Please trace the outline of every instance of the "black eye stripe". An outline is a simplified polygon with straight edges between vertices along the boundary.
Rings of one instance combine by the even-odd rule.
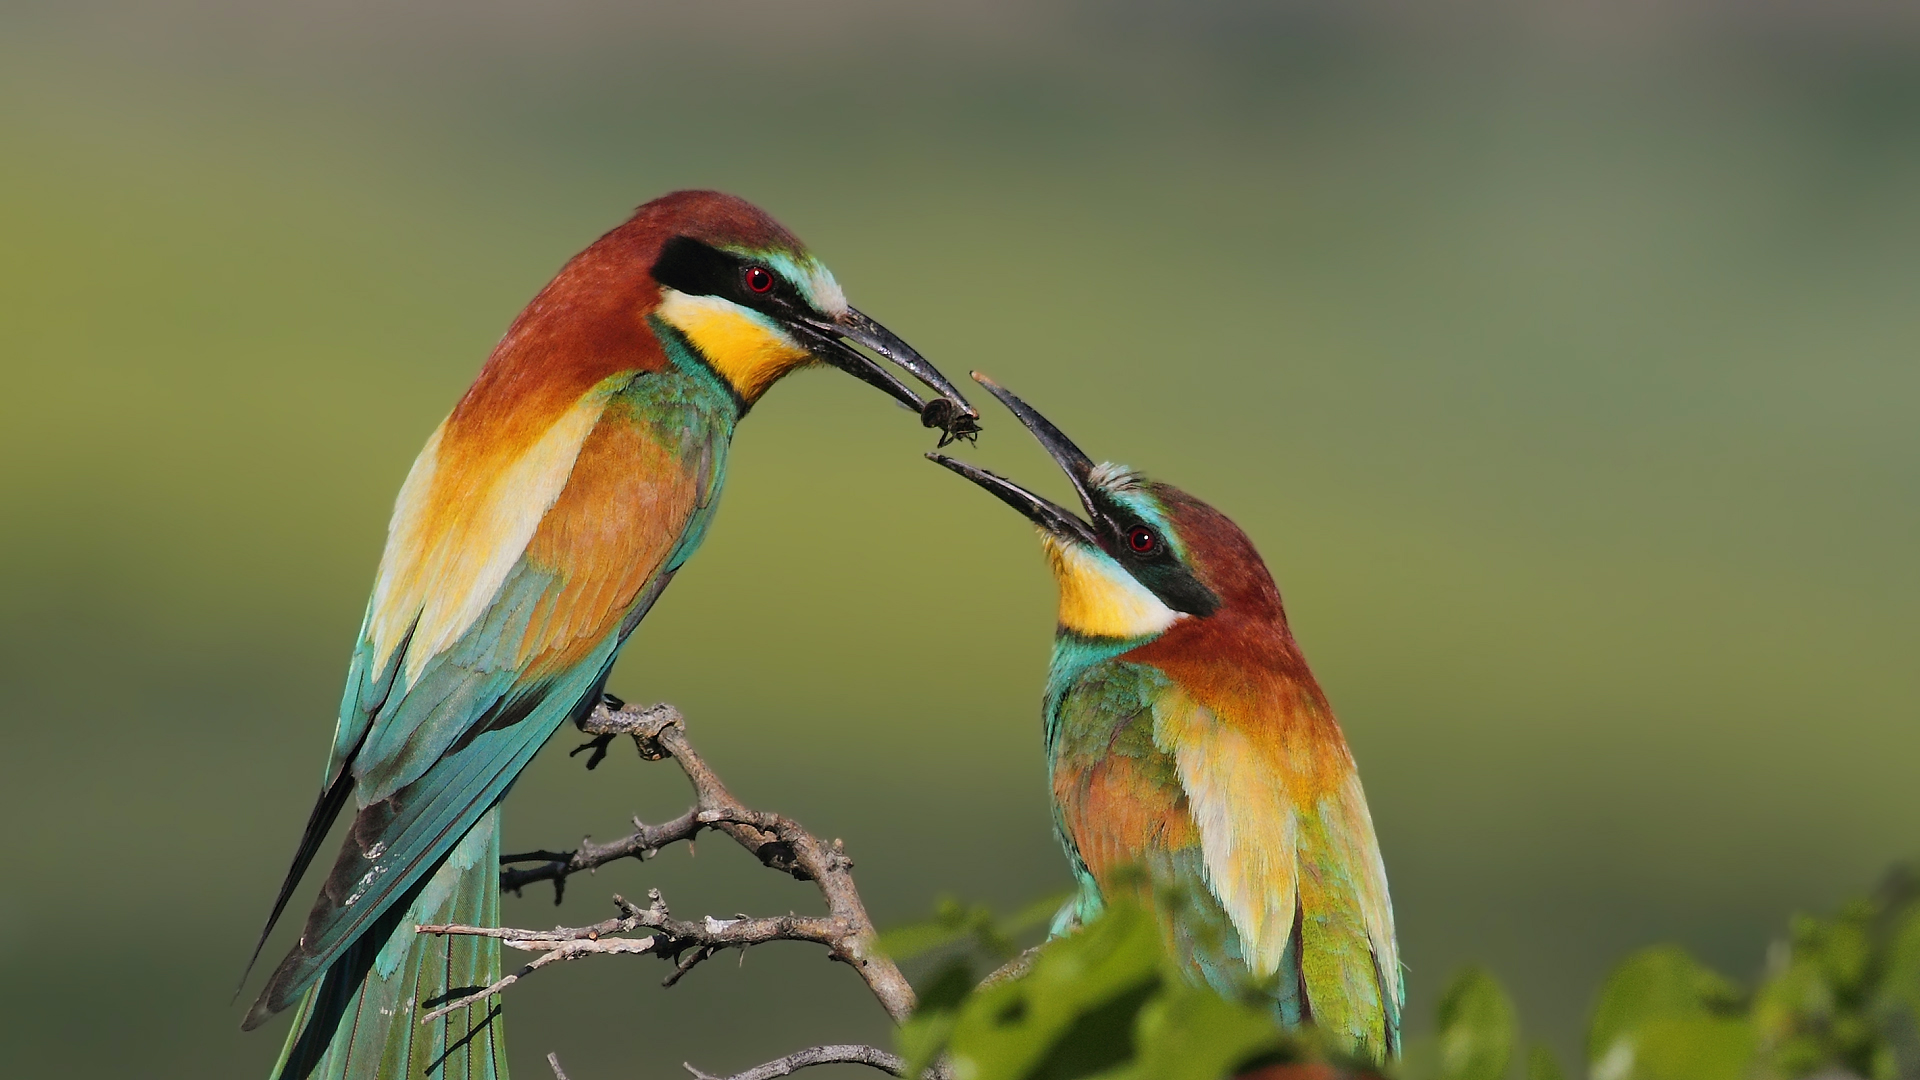
[[[800,301],[785,279],[765,266],[716,249],[689,237],[680,236],[665,243],[652,268],[652,275],[659,284],[693,296],[715,296],[770,313],[807,305]]]
[[[665,244],[652,269],[653,276],[659,283],[690,295],[730,296],[741,291],[741,286],[738,260],[690,238],[676,237]]]
[[[1174,552],[1163,532],[1145,521],[1132,509],[1095,492],[1096,526],[1102,537],[1102,545],[1141,584],[1174,610],[1205,617],[1219,608],[1219,599]]]

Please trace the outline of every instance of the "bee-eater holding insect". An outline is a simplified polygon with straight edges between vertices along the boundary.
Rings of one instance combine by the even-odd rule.
[[[496,1002],[481,1001],[423,1025],[418,1016],[500,977],[497,940],[416,935],[416,924],[498,924],[499,799],[562,721],[582,719],[598,701],[619,648],[702,539],[716,507],[734,427],[773,382],[797,368],[825,362],[881,389],[943,430],[942,443],[977,431],[977,414],[943,376],[900,339],[849,305],[831,273],[791,234],[753,205],[721,193],[688,191],[656,199],[570,261],[515,320],[467,392],[427,442],[403,485],[350,669],[323,785],[261,938],[264,942],[339,812],[351,806],[351,827],[295,946],[274,972],[244,1022],[249,1029],[298,1002],[297,1016],[274,1078],[504,1078],[506,1066]],[[863,344],[938,392],[929,402],[848,342]]]
[[[1386,876],[1355,764],[1333,714],[1290,631],[1277,588],[1250,540],[1231,520],[1191,495],[1113,464],[1096,464],[1042,415],[977,373],[975,377],[1018,417],[1066,473],[1086,510],[1087,520],[999,476],[934,452],[928,457],[971,480],[1036,523],[1059,590],[1058,622],[1043,713],[1056,828],[1079,887],[1054,927],[1058,934],[1098,915],[1113,891],[1138,889],[1158,908],[1175,954],[1194,978],[1230,995],[1255,987],[1270,995],[1282,1023],[1311,1023],[1346,1050],[1379,1061],[1398,1053],[1403,990]]]

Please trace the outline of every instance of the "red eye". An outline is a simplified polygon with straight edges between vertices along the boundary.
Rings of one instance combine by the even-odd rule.
[[[755,294],[765,294],[772,290],[774,283],[774,276],[767,268],[759,266],[751,266],[744,271],[744,281],[747,288]]]
[[[1158,544],[1157,538],[1152,530],[1144,526],[1136,526],[1129,532],[1128,539],[1129,547],[1134,553],[1143,555],[1150,554],[1155,550]]]

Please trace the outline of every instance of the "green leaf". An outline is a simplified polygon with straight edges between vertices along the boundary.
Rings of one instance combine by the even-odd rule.
[[[895,1031],[895,1047],[908,1064],[907,1076],[921,1076],[944,1050],[949,1041],[958,1016],[957,1010],[922,1008]]]
[[[1643,950],[1624,961],[1604,984],[1589,1032],[1588,1050],[1593,1080],[1736,1080],[1746,1074],[1753,1060],[1755,1039],[1739,986],[1702,965],[1679,947],[1663,946]]]
[[[971,992],[976,982],[974,966],[969,957],[960,956],[952,959],[917,987],[919,1002],[916,1012],[898,1031],[896,1038],[901,1054],[915,1067],[908,1075],[920,1075],[944,1049],[958,1016],[958,1009]]]
[[[1652,1021],[1724,1014],[1737,1009],[1742,997],[1736,984],[1701,965],[1678,946],[1661,946],[1642,950],[1621,963],[1605,983],[1589,1029],[1588,1049],[1589,1061],[1597,1066],[1620,1039]]]
[[[892,928],[878,935],[877,944],[881,952],[898,962],[912,959],[953,945],[970,937],[970,932],[966,929],[943,926],[931,921]]]
[[[1804,953],[1819,965],[1827,981],[1842,995],[1853,997],[1859,993],[1869,976],[1873,958],[1873,944],[1869,936],[1869,922],[1873,913],[1867,904],[1858,902],[1848,905],[1831,921],[1802,917],[1796,920],[1795,953]]]
[[[944,1054],[957,1080],[1224,1080],[1250,1064],[1310,1063],[1315,1069],[1333,1060],[1315,1032],[1283,1032],[1270,999],[1250,988],[1251,997],[1236,1000],[1189,981],[1166,951],[1166,933],[1159,916],[1136,899],[1122,895],[1104,913],[1072,936],[1046,943],[1018,979],[972,990],[953,1008],[961,968],[954,966],[926,985],[920,1012],[901,1028],[898,1044],[912,1071],[920,1071]],[[1466,1013],[1477,1015],[1477,997],[1466,1004]],[[1029,911],[1052,910],[1050,901]]]
[[[1788,941],[1776,947],[1752,1011],[1753,1037],[1762,1054],[1762,1071],[1771,1076],[1796,1077],[1831,1071],[1878,1078],[1920,1076],[1920,874],[1912,867],[1896,867],[1871,897],[1845,905],[1833,917],[1795,916]]]
[[[949,895],[936,901],[935,915],[931,919],[890,929],[877,936],[880,950],[897,961],[913,958],[973,938],[981,925],[991,927],[993,920],[992,912],[982,905],[965,906]]]
[[[1920,901],[1907,907],[1896,924],[1889,946],[1879,1005],[1885,1027],[1893,1037],[1889,1040],[1890,1072],[1903,1077],[1920,1074]]]
[[[1592,1080],[1744,1080],[1750,1073],[1755,1051],[1750,1026],[1744,1019],[1695,1016],[1653,1020],[1618,1038],[1606,1058],[1593,1064]]]
[[[961,1008],[948,1048],[958,1080],[1041,1080],[1048,1077],[1084,1076],[1120,1065],[1133,1055],[1133,1016],[1160,987],[1164,977],[1160,932],[1152,916],[1137,904],[1117,904],[1079,934],[1047,944],[1026,977],[975,993]]]
[[[916,987],[920,1012],[957,1009],[971,992],[978,980],[975,966],[970,958],[961,955],[944,964]]]
[[[979,904],[968,905],[950,896],[939,898],[932,919],[891,928],[878,936],[880,950],[897,961],[906,960],[963,944],[999,961],[1010,958],[1019,951],[1018,938],[1048,924],[1069,894],[1059,893],[1030,904],[1004,919],[998,919],[987,906]]]
[[[1551,1051],[1545,1045],[1534,1045],[1529,1054],[1526,1075],[1526,1080],[1564,1080],[1565,1075]]]
[[[1438,1054],[1440,1080],[1502,1080],[1511,1061],[1516,1037],[1516,1021],[1512,1003],[1496,980],[1484,970],[1473,966],[1458,974],[1443,994],[1439,1006]]]
[[[1902,1005],[1920,1019],[1920,902],[1900,914],[1890,938],[1886,956],[1886,967],[1882,982],[1882,991],[1890,1003]]]
[[[1111,1080],[1218,1080],[1259,1052],[1280,1046],[1281,1036],[1272,1012],[1269,1008],[1227,1000],[1206,989],[1176,983],[1169,986],[1168,992],[1148,1002],[1138,1015],[1135,1036],[1136,1051],[1132,1066],[1111,1074]]]
[[[996,927],[1001,934],[1013,938],[1032,930],[1049,926],[1058,912],[1073,895],[1072,891],[1061,891],[1032,902],[999,922]]]

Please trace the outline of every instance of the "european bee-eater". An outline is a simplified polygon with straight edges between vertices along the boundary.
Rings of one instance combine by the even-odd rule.
[[[1058,623],[1042,711],[1056,827],[1079,888],[1054,925],[1058,934],[1098,915],[1113,890],[1139,889],[1158,909],[1176,956],[1195,979],[1231,995],[1255,988],[1270,995],[1282,1023],[1310,1022],[1348,1051],[1379,1060],[1397,1054],[1403,990],[1386,876],[1356,767],[1335,717],[1291,633],[1276,585],[1248,537],[1229,518],[1189,494],[1110,463],[1096,464],[1047,420],[1011,393],[975,375],[1029,429],[1071,479],[1087,520],[1003,478],[937,453],[928,456],[976,483],[1036,523],[1058,590]]]
[[[658,198],[572,259],[518,316],[453,411],[429,438],[402,487],[350,669],[322,787],[261,938],[263,943],[340,810],[352,805],[352,825],[295,946],[272,975],[244,1022],[249,1029],[298,1001],[298,1015],[274,1077],[457,1079],[506,1075],[497,1002],[484,1001],[423,1025],[418,1015],[499,978],[499,948],[492,938],[416,936],[416,923],[498,923],[499,801],[534,754],[565,720],[582,718],[599,699],[618,650],[704,536],[717,504],[734,427],[775,380],[802,366],[825,362],[878,387],[954,435],[971,433],[977,414],[935,368],[894,335],[849,305],[833,276],[791,233],[743,199],[693,190]],[[847,342],[868,346],[939,393],[928,402]]]

